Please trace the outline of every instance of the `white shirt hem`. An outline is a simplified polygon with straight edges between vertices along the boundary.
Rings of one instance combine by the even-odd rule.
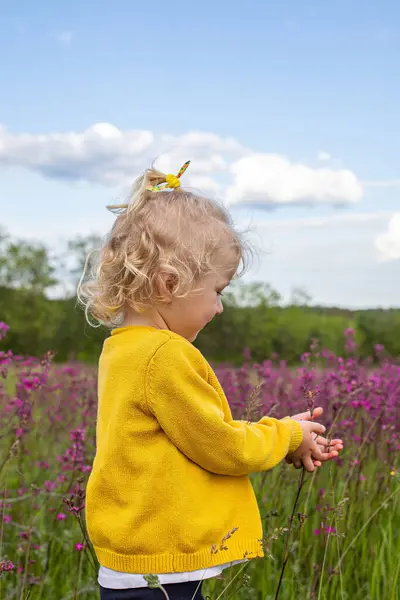
[[[98,582],[101,587],[111,589],[127,589],[147,587],[148,585],[142,574],[136,574],[120,572],[101,566],[100,567],[98,577]],[[239,560],[195,571],[175,573],[157,574],[161,585],[166,585],[174,583],[183,583],[203,580],[215,577],[221,574],[224,569],[246,561],[247,560]]]

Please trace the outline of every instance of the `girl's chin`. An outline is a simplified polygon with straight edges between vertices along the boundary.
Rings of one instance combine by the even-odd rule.
[[[194,333],[192,333],[189,335],[185,336],[188,341],[192,343],[193,342],[194,342],[199,334],[206,326],[209,322],[209,320],[202,328],[198,330]]]
[[[189,342],[193,343],[195,341],[199,334],[201,330],[199,330],[195,332],[190,334],[191,335],[186,336],[186,338]]]

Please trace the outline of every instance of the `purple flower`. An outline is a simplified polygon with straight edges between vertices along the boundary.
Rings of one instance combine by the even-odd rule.
[[[50,492],[57,488],[57,483],[47,480],[44,483],[44,484],[46,491]]]
[[[78,429],[71,430],[70,433],[70,440],[72,441],[76,441],[83,442],[85,437],[85,430],[80,428],[76,428]]]
[[[326,526],[325,529],[324,528],[326,534],[336,534],[336,528],[334,527]]]
[[[10,571],[14,569],[14,564],[9,560],[2,560],[4,561],[0,561],[0,576],[2,572],[6,572]]]
[[[46,461],[39,461],[36,463],[38,468],[40,468],[48,470],[49,468],[49,463]]]
[[[315,529],[313,533],[317,536],[318,535],[322,533],[324,533],[328,535],[330,534],[332,535],[336,534],[336,528],[334,527],[328,526],[323,523],[322,523],[320,528],[319,529]]]
[[[22,384],[25,390],[30,391],[34,390],[39,388],[41,383],[41,382],[38,376],[33,376],[29,378],[27,377],[22,379]]]
[[[4,338],[5,338],[6,335],[9,329],[9,326],[5,323],[1,321],[0,322],[0,340]]]

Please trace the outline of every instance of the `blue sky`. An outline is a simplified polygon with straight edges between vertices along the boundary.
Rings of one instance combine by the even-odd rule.
[[[132,178],[161,152],[167,154],[171,165],[182,156],[193,161],[193,169],[186,181],[226,199],[239,223],[251,219],[265,252],[249,278],[267,280],[287,297],[293,285],[305,287],[315,302],[353,306],[400,305],[399,155],[400,53],[400,6],[393,0],[337,0],[328,2],[283,0],[276,4],[265,0],[191,3],[176,1],[143,3],[105,0],[61,3],[2,0],[0,4],[0,176],[1,224],[13,235],[40,239],[54,247],[68,237],[93,231],[104,233],[113,221],[103,208],[110,199],[121,195]],[[128,132],[141,132],[139,140]],[[320,168],[327,170],[321,181]]]

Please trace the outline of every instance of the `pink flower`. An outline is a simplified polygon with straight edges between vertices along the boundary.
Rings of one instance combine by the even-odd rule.
[[[9,326],[5,323],[1,321],[0,324],[0,340],[4,338],[6,336],[8,329],[9,331]]]
[[[335,534],[336,532],[336,528],[334,527],[326,526],[325,529],[325,533],[330,534]]]
[[[36,463],[38,468],[49,469],[49,463],[46,461],[39,461]]]
[[[322,523],[320,528],[313,531],[314,535],[319,535],[320,533],[331,534],[336,534],[336,528],[334,527],[327,526],[323,523]]]
[[[85,429],[79,428],[75,429],[70,431],[70,440],[73,441],[79,441],[83,442],[85,437]]]
[[[78,551],[82,551],[84,549],[84,545],[82,543],[79,543],[75,544],[75,549]]]
[[[12,571],[10,570],[14,569],[14,565],[11,561],[7,560],[3,560],[5,561],[0,561],[0,576],[2,572]]]
[[[44,484],[46,491],[50,492],[54,490],[57,486],[58,485],[54,482],[47,480],[46,480]]]
[[[40,385],[40,380],[37,376],[33,376],[30,378],[26,377],[22,379],[22,383],[25,390],[30,391],[36,389],[41,386]]]
[[[5,515],[3,519],[4,523],[7,524],[12,521],[12,519],[10,515]]]
[[[59,513],[57,516],[57,520],[62,521],[66,519],[66,515],[63,513]]]

